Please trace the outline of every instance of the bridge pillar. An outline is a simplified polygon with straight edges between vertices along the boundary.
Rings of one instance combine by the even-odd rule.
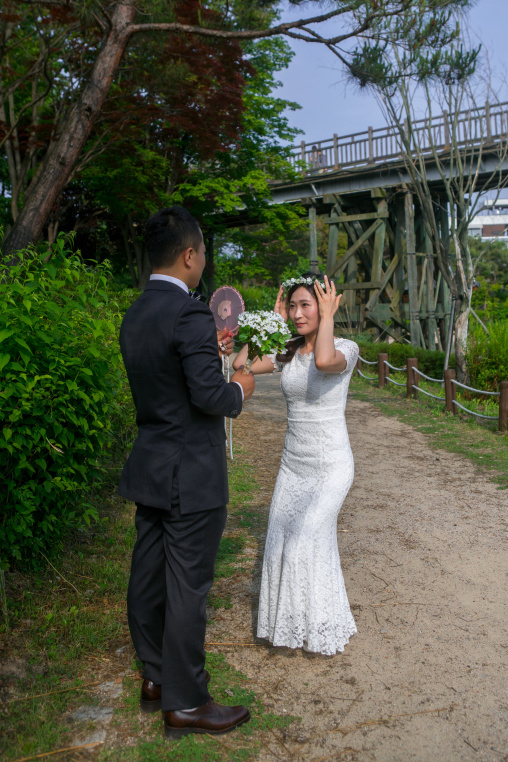
[[[326,269],[326,273],[330,279],[335,270],[338,247],[339,231],[339,225],[336,223],[329,223],[328,249]]]
[[[309,224],[310,246],[310,257],[309,255],[310,264],[309,269],[312,274],[319,274],[317,250],[317,219],[315,206],[311,206],[309,209]]]

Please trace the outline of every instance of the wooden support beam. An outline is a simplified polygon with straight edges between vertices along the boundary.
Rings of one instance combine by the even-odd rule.
[[[415,346],[420,346],[419,306],[417,288],[417,275],[415,251],[415,238],[413,204],[413,197],[411,192],[406,191],[405,196],[405,224],[406,236],[407,270],[409,297],[410,327],[411,343]]]
[[[366,307],[367,310],[372,310],[376,304],[382,292],[385,288],[390,278],[394,272],[399,262],[400,257],[397,253],[390,263],[381,280],[379,285],[378,290],[374,291],[370,297]]]
[[[420,312],[425,303],[423,298],[423,294],[426,282],[426,269],[425,264],[419,268],[417,266],[417,273],[420,272],[420,280],[418,292],[418,300],[419,308]]]
[[[390,236],[387,231],[389,224],[387,219],[383,219],[383,225],[376,230],[374,238],[371,277],[372,281],[380,281],[382,276],[382,269],[385,245],[385,238]],[[371,195],[377,213],[381,215],[388,214],[388,206],[386,196],[386,192],[382,189],[371,189]],[[372,290],[369,295],[369,302],[373,299],[375,304],[378,301],[381,291]],[[366,310],[370,311],[369,305],[366,305]]]
[[[341,258],[336,264],[334,269],[331,274],[332,277],[339,269],[343,267],[351,256],[371,237],[380,226],[384,227],[382,219],[376,219],[369,227],[356,241]]]
[[[316,209],[314,205],[309,208],[309,220],[310,252],[309,258],[310,262],[310,266],[309,269],[312,274],[319,274],[317,254],[317,224]]]
[[[437,305],[440,292],[440,289],[442,277],[441,271],[438,271],[435,291],[433,308],[435,312]]]
[[[326,274],[330,277],[334,270],[336,262],[338,248],[339,226],[336,224],[330,224],[328,240],[328,248],[326,270]]]
[[[398,201],[395,212],[394,257],[398,257],[398,262],[392,279],[393,291],[393,295],[391,299],[391,308],[397,315],[400,322],[402,317],[401,313],[400,302],[405,282],[403,259],[404,259],[404,204]]]
[[[392,310],[400,315],[401,313],[401,300],[405,287],[405,281],[401,281],[396,288],[393,293],[393,297],[391,299],[390,306]]]
[[[384,248],[385,243],[386,223],[383,221],[381,225],[380,224],[375,232],[374,241],[371,277],[373,281],[380,281],[382,274],[382,268]],[[370,295],[370,299],[375,298],[375,291],[372,291]],[[386,200],[379,203],[386,205]]]
[[[366,310],[366,316],[368,320],[376,325],[381,331],[386,333],[396,340],[397,342],[401,343],[402,339],[391,329],[374,315]]]
[[[344,286],[347,288],[347,292],[345,296],[345,305],[349,315],[351,315],[356,304],[356,298],[355,287],[358,281],[358,267],[357,256],[353,255],[348,261],[346,265],[345,278]]]
[[[339,292],[342,290],[357,290],[366,289],[379,288],[382,282],[370,282],[372,281],[364,282],[356,282],[347,282],[337,285],[337,291]]]
[[[383,211],[379,212],[375,212],[337,215],[332,212],[328,218],[326,218],[325,222],[331,224],[335,224],[347,222],[351,222],[383,218],[389,218],[389,211]]]

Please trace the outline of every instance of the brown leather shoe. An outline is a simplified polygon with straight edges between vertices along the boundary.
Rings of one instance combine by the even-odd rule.
[[[178,711],[165,711],[165,737],[176,739],[191,733],[196,733],[218,735],[228,732],[250,720],[251,716],[249,710],[242,706],[226,706],[215,703],[211,698],[207,703],[189,712]]]
[[[161,710],[161,686],[151,681],[144,679],[141,688],[140,707],[143,712],[150,713],[156,712]],[[204,669],[206,684],[210,683],[210,675],[206,669]]]

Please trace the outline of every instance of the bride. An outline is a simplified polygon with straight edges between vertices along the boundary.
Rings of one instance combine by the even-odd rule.
[[[281,387],[287,403],[288,425],[280,467],[271,504],[262,573],[257,635],[277,646],[285,646],[328,655],[343,651],[356,629],[345,590],[337,544],[337,515],[353,481],[354,465],[344,415],[349,382],[359,353],[358,346],[352,341],[334,337],[334,316],[341,298],[326,276],[324,286],[310,278],[293,279],[281,286],[274,310],[293,322],[298,335],[287,343],[285,354],[262,357],[253,362],[251,370],[255,374],[282,371]],[[240,368],[247,355],[246,345],[235,359],[234,368]],[[285,286],[289,286],[286,301],[283,296]]]

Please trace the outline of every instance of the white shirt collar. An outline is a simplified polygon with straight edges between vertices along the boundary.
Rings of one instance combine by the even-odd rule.
[[[187,293],[189,293],[189,288],[184,282],[177,278],[163,274],[150,274],[150,280],[161,280],[166,281],[178,286],[183,289]]]

